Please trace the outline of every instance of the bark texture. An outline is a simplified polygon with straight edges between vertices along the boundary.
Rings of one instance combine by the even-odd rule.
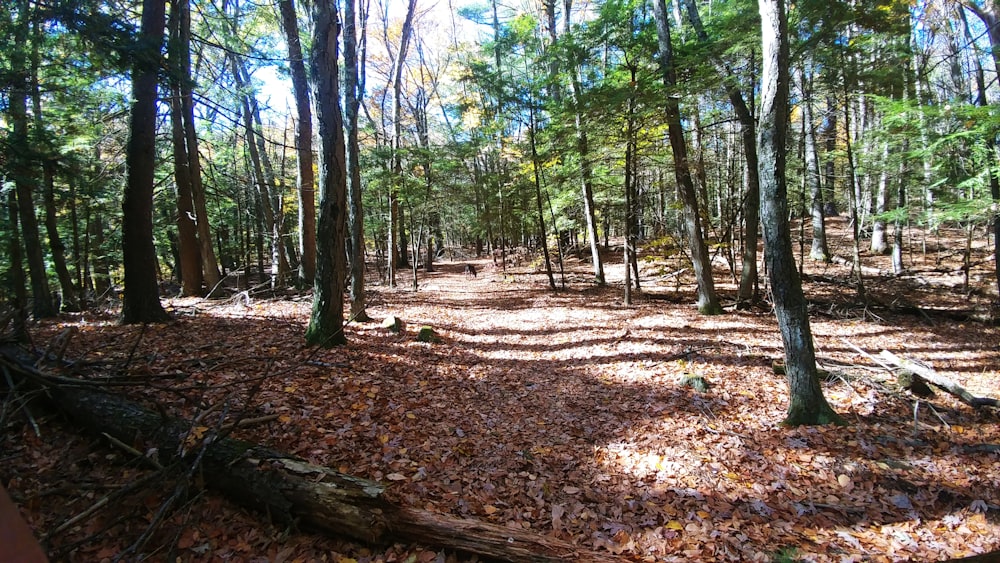
[[[340,99],[337,37],[339,32],[336,10],[326,2],[316,2],[313,6],[314,29],[310,65],[312,85],[317,107],[320,147],[318,163],[320,197],[316,273],[314,283],[314,297],[311,318],[306,333],[306,340],[309,344],[329,347],[346,343],[343,314],[344,308],[343,296],[346,274],[345,228],[346,208],[346,175],[345,146]]]
[[[784,425],[843,423],[825,400],[816,371],[815,351],[808,317],[807,306],[794,260],[788,221],[785,143],[788,115],[788,90],[789,86],[787,25],[783,0],[759,0],[763,31],[763,70],[760,121],[758,145],[761,186],[761,213],[764,229],[767,269],[772,290],[774,306],[784,345],[786,374],[790,390],[790,403]]]
[[[157,82],[165,24],[165,0],[144,0],[142,14],[140,39],[133,70],[133,102],[130,119],[130,133],[126,151],[127,185],[123,203],[123,239],[124,289],[122,319],[124,323],[162,322],[170,319],[159,300],[155,249],[153,243],[152,205],[154,181]]]

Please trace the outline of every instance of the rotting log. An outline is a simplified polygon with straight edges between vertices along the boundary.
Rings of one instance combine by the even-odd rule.
[[[994,398],[978,397],[973,395],[957,383],[938,373],[934,370],[909,359],[901,357],[887,350],[883,350],[878,356],[881,360],[908,372],[934,386],[956,397],[965,404],[977,408],[985,406],[1000,407],[1000,401]]]
[[[598,554],[556,538],[526,530],[400,506],[387,499],[382,484],[315,465],[271,448],[227,437],[216,437],[207,427],[195,428],[191,422],[149,410],[121,396],[61,383],[45,385],[46,393],[53,405],[85,429],[98,434],[105,433],[141,451],[156,451],[161,462],[173,461],[183,456],[193,457],[203,449],[201,474],[207,487],[221,492],[235,503],[263,512],[280,521],[294,523],[304,528],[376,545],[384,545],[397,542],[426,544],[482,556],[494,560],[514,562],[614,561],[619,559],[607,553]],[[46,375],[36,370],[20,349],[15,353],[9,348],[0,349],[0,364],[11,373],[44,384]]]

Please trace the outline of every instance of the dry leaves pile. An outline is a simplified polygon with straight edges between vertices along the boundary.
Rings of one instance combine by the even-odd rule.
[[[997,327],[936,321],[913,317],[814,314],[813,327],[821,360],[838,364],[842,375],[823,384],[827,398],[850,423],[849,427],[781,429],[788,388],[770,364],[781,357],[780,340],[770,311],[734,312],[715,317],[698,317],[687,294],[651,288],[635,307],[623,308],[616,288],[548,292],[537,273],[501,274],[482,261],[478,279],[462,277],[460,264],[443,264],[443,271],[423,277],[421,291],[383,291],[368,312],[375,318],[398,314],[408,325],[399,335],[373,324],[350,324],[345,348],[319,351],[302,346],[309,303],[284,301],[215,304],[193,300],[173,301],[177,323],[143,328],[117,326],[110,317],[83,315],[46,328],[47,335],[70,323],[81,329],[66,355],[86,363],[80,370],[144,382],[128,391],[188,418],[214,406],[207,420],[274,415],[274,419],[237,431],[237,437],[264,443],[344,472],[385,482],[398,503],[532,530],[640,561],[705,560],[937,560],[1000,548],[1000,456],[983,445],[1000,443],[994,411],[977,412],[942,394],[926,402],[887,387],[890,377],[845,343],[873,352],[886,348],[926,362],[983,396],[996,392]],[[114,489],[147,473],[142,463],[99,439],[75,434],[55,417],[46,418],[39,438],[21,417],[7,424],[0,476],[55,559],[85,561],[112,558],[144,531],[168,491],[154,487],[112,500],[111,507],[52,536],[46,534]],[[278,528],[208,492],[191,499],[155,533],[153,558],[204,561],[451,561],[462,557],[419,546],[366,547]],[[704,375],[713,386],[703,394],[677,384],[684,374]],[[442,340],[428,345],[413,338],[421,325],[432,325]],[[658,290],[671,299],[651,299]]]

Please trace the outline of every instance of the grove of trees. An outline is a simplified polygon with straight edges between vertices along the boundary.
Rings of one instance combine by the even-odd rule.
[[[1000,255],[997,156],[1000,8],[994,0],[803,0],[790,6],[768,0],[633,0],[449,3],[378,0],[247,2],[243,0],[13,0],[0,4],[0,181],[8,212],[0,220],[0,299],[13,305],[15,322],[81,309],[121,294],[124,322],[165,320],[158,293],[173,279],[183,295],[217,295],[224,287],[313,288],[315,303],[308,341],[325,346],[344,342],[344,294],[350,293],[349,319],[365,319],[365,279],[395,286],[400,268],[431,270],[448,248],[462,256],[490,256],[501,268],[514,248],[535,253],[554,290],[562,257],[574,252],[592,263],[594,284],[608,284],[600,248],[624,240],[626,302],[641,283],[637,249],[684,256],[696,274],[699,312],[721,313],[711,263],[722,261],[738,286],[737,307],[749,306],[771,294],[786,337],[803,347],[789,356],[789,382],[800,381],[803,396],[817,394],[808,323],[796,270],[806,260],[830,261],[824,227],[832,212],[851,218],[856,295],[864,300],[863,255],[891,253],[896,274],[907,270],[906,234],[911,226],[961,225],[973,237],[988,237]],[[790,422],[826,422],[837,419],[825,404],[793,402]],[[809,252],[790,244],[789,219],[808,221]],[[766,259],[757,255],[762,222]]]

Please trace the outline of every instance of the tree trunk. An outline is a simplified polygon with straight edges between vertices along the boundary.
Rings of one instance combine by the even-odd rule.
[[[39,22],[35,21],[33,25],[31,46],[32,50],[31,67],[31,92],[34,114],[35,144],[41,158],[43,181],[43,194],[46,232],[53,265],[56,272],[62,294],[62,309],[69,311],[79,311],[80,307],[75,284],[67,264],[66,249],[58,230],[57,209],[55,195],[56,156],[51,145],[51,141],[45,133],[42,109],[42,98],[39,83],[40,52],[38,47],[43,40]],[[58,299],[55,304],[58,313]]]
[[[172,2],[169,22],[171,82],[170,110],[173,152],[174,177],[176,189],[176,222],[178,237],[178,260],[183,296],[203,296],[202,286],[204,279],[202,267],[201,250],[197,235],[197,229],[191,185],[191,174],[183,118],[181,83],[183,79],[183,65],[180,51],[183,47],[180,37],[182,5],[188,3],[184,0]]]
[[[990,132],[987,136],[988,158],[992,161],[991,169],[989,173],[990,192],[994,210],[991,217],[994,243],[993,253],[994,263],[994,274],[997,286],[1000,292],[1000,181],[996,167],[996,141],[994,132]],[[962,5],[976,14],[986,27],[990,40],[992,57],[996,68],[1000,70],[1000,17],[996,0],[988,0],[982,8],[971,2],[963,2]],[[980,76],[979,94],[976,105],[987,106],[984,81]]]
[[[811,204],[810,208],[812,223],[812,232],[810,258],[817,261],[829,262],[831,257],[828,248],[825,226],[825,200],[821,184],[819,164],[817,154],[817,145],[811,99],[812,95],[811,83],[807,77],[806,73],[801,67],[796,70],[800,92],[803,97],[804,151],[805,183],[809,190]]]
[[[590,249],[595,280],[598,285],[604,285],[606,281],[602,261],[599,250],[594,196],[593,195],[593,175],[588,135],[583,123],[582,105],[582,86],[579,74],[579,64],[576,54],[571,54],[568,71],[570,75],[570,92],[572,104],[574,111],[574,121],[577,153],[580,160],[581,187],[584,206],[584,217]],[[564,8],[565,36],[570,32],[570,16],[572,4],[572,0],[564,0]]]
[[[349,246],[350,250],[350,318],[362,322],[371,320],[366,311],[365,284],[365,256],[364,217],[361,194],[362,188],[358,122],[360,103],[365,91],[364,73],[367,18],[367,11],[362,15],[360,46],[357,30],[359,16],[356,12],[356,0],[345,0],[344,5],[345,14],[344,21],[345,107],[347,136],[346,145]]]
[[[759,0],[762,23],[763,61],[762,92],[758,146],[761,186],[761,212],[764,229],[766,265],[772,288],[775,310],[785,350],[786,374],[790,390],[790,402],[787,416],[783,424],[791,426],[810,424],[841,423],[842,419],[833,411],[824,398],[816,370],[815,353],[805,299],[795,266],[788,222],[785,142],[788,118],[789,50],[784,0]]]
[[[105,246],[104,219],[100,212],[96,212],[89,216],[88,231],[91,240],[89,244],[91,259],[93,266],[91,281],[95,298],[105,297],[112,287],[111,282],[110,268],[107,256],[107,250]]]
[[[15,47],[10,54],[11,82],[8,99],[8,110],[11,126],[8,149],[10,153],[10,168],[16,191],[23,248],[26,255],[33,302],[32,311],[35,318],[54,317],[58,312],[53,302],[46,271],[44,256],[33,197],[33,182],[36,173],[32,170],[30,151],[32,144],[29,138],[27,107],[29,92],[29,72],[25,50],[28,46],[29,34],[29,1],[19,0],[17,8],[19,21],[15,25],[15,31],[12,38]]]
[[[200,247],[197,237],[194,210],[182,117],[179,88],[175,85],[172,89],[172,95],[170,100],[174,167],[174,177],[176,189],[176,223],[178,234],[178,260],[181,276],[182,296],[203,296],[203,274]]]
[[[281,242],[280,231],[280,198],[276,197],[274,177],[267,154],[262,131],[256,130],[261,121],[255,93],[245,91],[249,84],[249,77],[242,59],[236,54],[231,55],[233,72],[238,86],[243,93],[243,123],[247,141],[247,148],[251,158],[258,198],[263,214],[264,228],[270,233],[271,263],[271,284],[273,288],[281,283],[283,276],[289,269]]]
[[[534,177],[535,197],[540,242],[542,247],[545,266],[550,288],[555,291],[556,287],[547,240],[547,234],[542,203],[541,178],[541,165],[536,143],[536,129],[537,125],[536,116],[535,101],[530,99],[529,114],[530,118],[529,127],[529,139]]]
[[[295,121],[295,145],[297,164],[296,184],[298,197],[299,249],[300,259],[298,272],[300,283],[305,284],[311,283],[315,279],[316,257],[315,181],[313,167],[312,132],[312,116],[307,75],[300,38],[295,5],[293,0],[279,0],[280,23],[288,50],[289,60],[297,117]]]
[[[875,207],[873,211],[875,215],[872,226],[872,236],[870,244],[870,250],[873,254],[884,255],[888,250],[888,246],[886,240],[886,221],[878,216],[887,212],[889,175],[887,164],[889,160],[889,145],[887,142],[883,148],[883,153],[882,157],[883,167],[880,174],[875,196]]]
[[[180,7],[179,46],[181,79],[180,85],[181,107],[193,206],[200,250],[201,264],[203,279],[210,293],[218,286],[221,280],[219,264],[213,245],[213,239],[208,216],[205,190],[202,180],[201,165],[196,127],[194,119],[194,108],[193,83],[191,69],[191,25],[190,0],[177,0]]]
[[[29,337],[26,327],[26,313],[27,301],[26,278],[23,265],[23,258],[18,223],[18,207],[15,193],[11,190],[7,195],[7,207],[10,230],[8,237],[9,267],[8,271],[13,298],[11,303],[14,308],[11,331],[15,341],[22,342],[29,342]]]
[[[738,306],[755,301],[758,275],[757,266],[757,249],[760,222],[759,201],[760,186],[758,171],[756,129],[756,121],[748,106],[736,79],[736,75],[731,66],[719,58],[713,56],[712,61],[726,88],[728,95],[741,126],[741,136],[747,167],[747,190],[744,208],[745,233],[740,282],[737,295]],[[708,43],[709,38],[701,21],[696,0],[686,0],[689,18],[701,42]]]
[[[674,66],[670,27],[665,0],[654,0],[654,15],[656,22],[659,49],[658,58],[663,81],[668,90],[664,108],[667,123],[669,140],[674,159],[675,175],[677,186],[683,205],[684,223],[698,288],[698,312],[709,315],[723,312],[714,288],[710,258],[702,233],[698,202],[689,164],[678,102],[673,91],[677,82]]]
[[[395,286],[395,275],[397,267],[405,267],[409,264],[405,226],[405,222],[399,202],[399,192],[403,181],[402,158],[402,121],[403,71],[408,48],[412,35],[417,0],[408,0],[406,14],[401,30],[399,47],[393,61],[392,119],[393,127],[392,150],[392,165],[393,183],[390,188],[390,234],[389,238],[390,286]]]
[[[905,222],[898,215],[893,224],[893,244],[891,252],[891,260],[893,268],[893,273],[898,276],[904,272],[903,255],[903,230]],[[907,206],[907,191],[905,171],[905,162],[900,162],[900,174],[897,175],[897,208],[900,210],[905,210]],[[905,155],[909,150],[909,142],[905,140],[902,151]]]
[[[125,273],[122,318],[123,323],[163,322],[170,318],[163,309],[158,295],[156,256],[153,241],[152,207],[156,151],[155,147],[157,86],[165,22],[165,0],[143,0],[142,20],[132,75],[132,104],[130,122],[130,133],[126,150],[127,183],[123,204],[123,260]]]
[[[309,64],[319,130],[320,148],[318,162],[320,195],[317,246],[317,261],[312,312],[305,336],[307,344],[328,347],[345,344],[343,295],[346,276],[345,222],[346,216],[346,161],[339,87],[338,44],[339,25],[334,7],[329,2],[314,2],[312,8],[314,26]]]

